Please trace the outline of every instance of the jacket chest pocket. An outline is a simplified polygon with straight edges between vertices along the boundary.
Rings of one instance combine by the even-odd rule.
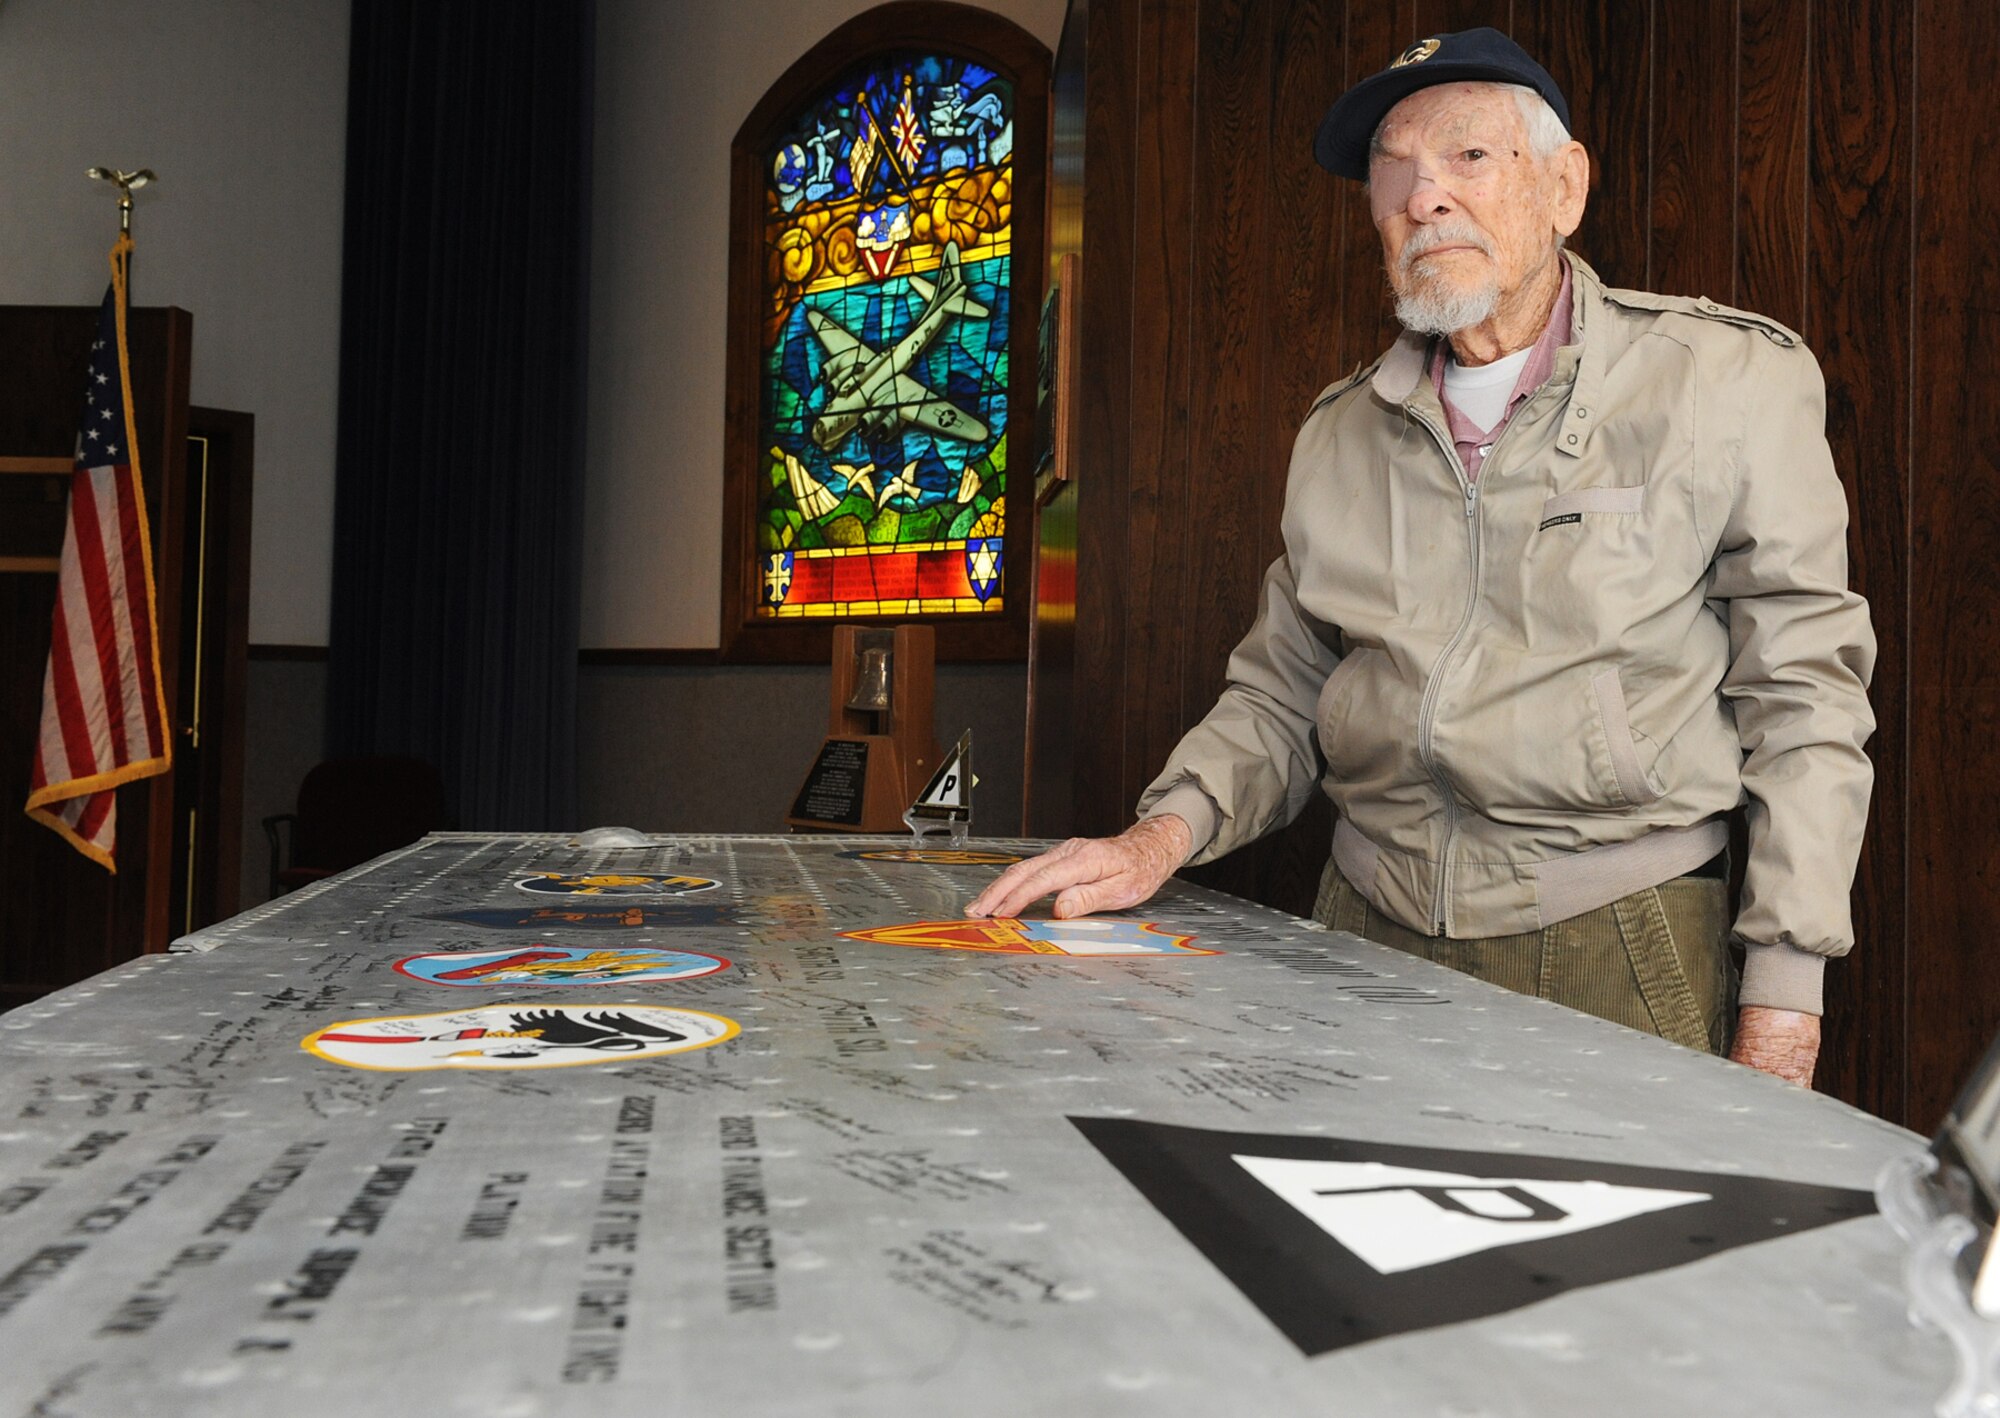
[[[1687,519],[1676,514],[1685,508],[1686,488],[1648,484],[1625,486],[1592,486],[1561,492],[1519,509],[1513,530],[1519,554],[1489,557],[1492,581],[1502,598],[1502,615],[1516,620],[1522,644],[1532,652],[1579,658],[1609,657],[1612,648],[1627,643],[1632,628],[1668,611],[1700,584],[1706,571]]]
[[[1559,494],[1546,499],[1542,505],[1538,533],[1555,527],[1582,524],[1588,516],[1636,516],[1644,510],[1646,488],[1642,485],[1609,487],[1592,487]]]
[[[1571,630],[1593,628],[1604,618],[1588,613],[1592,601],[1615,617],[1641,616],[1658,605],[1662,590],[1674,598],[1704,575],[1708,558],[1696,514],[1700,459],[1696,443],[1692,370],[1679,346],[1653,341],[1644,347],[1647,358],[1618,369],[1592,412],[1599,418],[1579,456],[1537,454],[1513,468],[1520,500],[1509,502],[1508,531],[1520,540],[1521,599],[1531,620],[1538,609],[1548,609]]]

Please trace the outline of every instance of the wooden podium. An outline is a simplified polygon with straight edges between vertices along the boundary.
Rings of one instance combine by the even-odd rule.
[[[874,629],[848,624],[834,627],[828,734],[785,820],[797,830],[893,833],[903,829],[902,815],[935,767],[937,756],[933,724],[935,636],[929,625]]]

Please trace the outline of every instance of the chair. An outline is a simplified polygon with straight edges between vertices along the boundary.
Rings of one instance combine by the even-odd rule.
[[[265,817],[262,822],[270,847],[270,893],[273,897],[345,870],[448,825],[441,781],[435,767],[418,758],[379,756],[321,761],[307,773],[299,791],[296,812]]]

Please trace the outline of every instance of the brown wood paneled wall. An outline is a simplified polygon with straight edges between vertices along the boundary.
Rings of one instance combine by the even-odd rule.
[[[1074,0],[1056,88],[1083,136],[1081,161],[1058,167],[1056,202],[1082,205],[1084,391],[1074,509],[1076,624],[1061,650],[1072,713],[1030,728],[1073,766],[1072,812],[1043,808],[1036,831],[1116,831],[1176,740],[1214,701],[1229,648],[1250,623],[1259,575],[1278,548],[1277,520],[1290,441],[1316,390],[1379,353],[1394,332],[1363,194],[1313,166],[1309,138],[1335,95],[1424,35],[1486,23],[1513,33],[1563,84],[1594,166],[1591,208],[1574,244],[1612,283],[1708,297],[1764,312],[1802,330],[1827,375],[1829,436],[1850,498],[1852,575],[1872,604],[1882,650],[1875,679],[1877,795],[1855,899],[1858,951],[1833,969],[1820,1086],[1892,1119],[1928,1130],[2000,1022],[2000,950],[1986,941],[2000,917],[2000,672],[2000,515],[1993,510],[2000,385],[1987,370],[2000,333],[2000,192],[1971,159],[2000,22],[1993,0],[1478,0]],[[1323,809],[1289,832],[1207,872],[1218,885],[1303,910],[1325,854]]]

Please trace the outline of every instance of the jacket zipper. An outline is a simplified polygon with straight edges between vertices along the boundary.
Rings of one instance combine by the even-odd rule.
[[[1458,625],[1439,656],[1420,701],[1418,754],[1442,796],[1446,817],[1446,835],[1434,889],[1431,913],[1432,936],[1449,936],[1451,923],[1450,892],[1452,873],[1452,850],[1460,821],[1454,789],[1434,757],[1434,729],[1442,683],[1449,664],[1469,631],[1478,599],[1481,568],[1480,503],[1478,483],[1467,475],[1454,445],[1446,433],[1421,412],[1409,410],[1438,443],[1458,481],[1463,498],[1468,540],[1469,576],[1466,603]],[[1497,449],[1527,409],[1525,404],[1489,448],[1482,462],[1482,473],[1492,465]]]

